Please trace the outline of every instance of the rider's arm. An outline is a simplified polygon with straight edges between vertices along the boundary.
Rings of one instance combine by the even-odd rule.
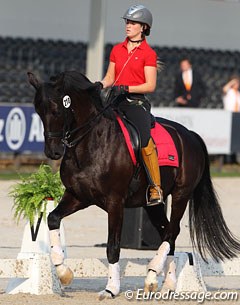
[[[146,66],[144,67],[145,83],[142,84],[137,86],[129,86],[129,92],[134,93],[150,93],[154,91],[156,87],[157,75],[157,68],[152,66]]]
[[[114,82],[115,78],[115,63],[110,61],[107,71],[105,76],[101,82],[103,84],[103,88],[106,88],[112,86]]]

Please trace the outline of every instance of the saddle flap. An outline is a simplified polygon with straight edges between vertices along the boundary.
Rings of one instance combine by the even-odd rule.
[[[135,166],[137,164],[137,160],[139,160],[139,156],[140,138],[137,129],[127,120],[121,117],[117,114],[116,117],[119,124],[123,133],[129,152],[132,160]]]

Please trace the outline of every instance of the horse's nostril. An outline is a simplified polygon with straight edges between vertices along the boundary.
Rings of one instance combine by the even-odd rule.
[[[55,160],[57,160],[61,158],[62,154],[58,152],[55,152],[54,157]]]

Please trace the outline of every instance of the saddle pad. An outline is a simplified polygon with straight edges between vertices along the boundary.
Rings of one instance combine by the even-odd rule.
[[[179,162],[178,155],[175,145],[172,138],[168,132],[163,126],[156,122],[155,127],[151,129],[151,135],[156,145],[158,153],[158,158],[159,166],[170,166],[177,167],[179,166]],[[134,164],[135,166],[137,162],[135,154],[132,145],[129,133],[126,127],[123,122],[119,116],[117,116],[117,119],[122,131],[125,138],[126,144],[128,148],[131,158]]]
[[[170,166],[179,167],[179,160],[178,155],[175,144],[171,136],[167,130],[160,124],[156,121],[155,126],[155,127],[151,129],[151,135],[156,145],[158,153],[158,158],[159,166]]]

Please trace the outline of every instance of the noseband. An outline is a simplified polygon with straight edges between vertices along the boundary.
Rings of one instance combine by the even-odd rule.
[[[56,138],[64,136],[63,135],[63,131],[55,132],[50,132],[52,131],[46,132],[44,130],[44,136],[48,138]]]

